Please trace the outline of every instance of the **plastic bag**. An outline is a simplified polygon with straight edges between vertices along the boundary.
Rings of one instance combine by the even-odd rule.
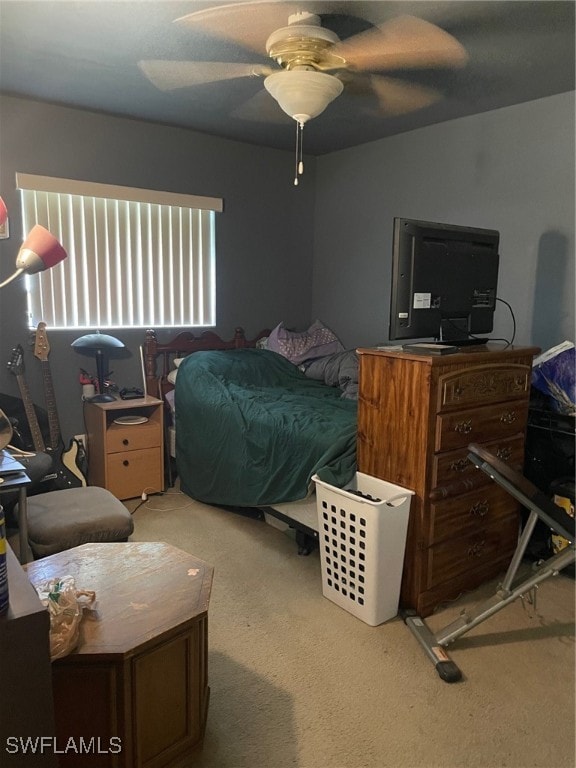
[[[564,342],[548,350],[540,355],[534,360],[532,374],[532,385],[538,390],[550,398],[550,405],[554,411],[569,415],[576,415],[576,356],[574,343],[568,341]]]
[[[77,590],[73,576],[68,575],[61,577],[57,577],[34,585],[40,599],[50,614],[50,655],[52,661],[67,655],[72,652],[78,643],[80,622],[85,608],[91,608],[95,601],[96,595],[95,591]]]

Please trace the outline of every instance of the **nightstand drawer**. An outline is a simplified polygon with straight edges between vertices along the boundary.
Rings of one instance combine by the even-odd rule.
[[[107,449],[109,453],[123,452],[147,448],[158,447],[161,443],[162,435],[157,423],[150,421],[142,424],[127,426],[113,423],[108,427],[106,437]]]
[[[107,488],[119,499],[133,498],[139,496],[144,492],[148,493],[159,492],[163,490],[162,465],[162,451],[160,447],[110,454],[107,458]]]
[[[435,452],[450,450],[466,446],[472,442],[483,443],[499,438],[510,436],[520,433],[524,434],[528,411],[528,401],[514,401],[507,403],[501,403],[497,405],[438,415],[436,419],[436,439]]]

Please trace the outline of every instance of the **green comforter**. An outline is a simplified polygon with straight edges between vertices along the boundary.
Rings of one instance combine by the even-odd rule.
[[[356,468],[356,402],[343,399],[341,390],[308,378],[292,363],[274,352],[257,349],[197,352],[187,357],[179,367],[175,387],[176,436],[176,459],[182,490],[195,499],[208,503],[235,506],[263,506],[302,499],[308,495],[311,478],[316,472],[326,482],[341,487],[352,479]]]

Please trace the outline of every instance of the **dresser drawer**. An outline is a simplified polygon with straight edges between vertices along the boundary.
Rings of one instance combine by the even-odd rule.
[[[161,491],[163,486],[162,468],[162,451],[160,447],[110,454],[107,458],[107,488],[119,499],[133,498],[139,496],[145,491],[149,493]]]
[[[528,410],[528,401],[515,401],[508,403],[500,403],[496,405],[437,415],[436,423],[435,451],[440,452],[465,447],[472,442],[483,443],[520,433],[524,436]]]
[[[519,520],[517,514],[513,514],[508,517],[473,533],[443,541],[430,547],[423,553],[427,560],[425,589],[429,589],[455,578],[465,573],[489,564],[506,556],[511,556],[517,545],[519,529]]]
[[[433,456],[432,477],[431,485],[432,489],[444,487],[474,477],[475,486],[484,485],[491,483],[490,478],[484,472],[479,472],[475,465],[468,459],[468,442],[466,447]],[[511,464],[511,466],[521,467],[524,459],[524,436],[518,435],[512,438],[505,438],[501,440],[488,442],[484,446],[501,460]]]
[[[518,503],[503,489],[493,483],[468,493],[439,501],[430,503],[428,523],[428,538],[425,545],[437,543],[449,538],[453,538],[478,532],[507,517],[518,512]]]
[[[107,430],[106,439],[107,449],[109,453],[129,451],[146,448],[156,447],[161,444],[162,435],[161,430],[156,422],[151,421],[147,423],[127,426],[112,423]]]
[[[518,364],[502,364],[479,366],[439,377],[439,394],[438,411],[451,407],[464,407],[475,404],[480,405],[518,399],[529,394],[531,379],[531,366]]]

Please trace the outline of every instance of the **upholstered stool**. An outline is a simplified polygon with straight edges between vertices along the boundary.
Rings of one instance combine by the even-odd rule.
[[[132,516],[125,506],[107,490],[96,486],[89,486],[49,492],[30,497],[27,502],[28,539],[30,547],[35,558],[45,557],[87,543],[112,542],[126,541],[134,529]]]

